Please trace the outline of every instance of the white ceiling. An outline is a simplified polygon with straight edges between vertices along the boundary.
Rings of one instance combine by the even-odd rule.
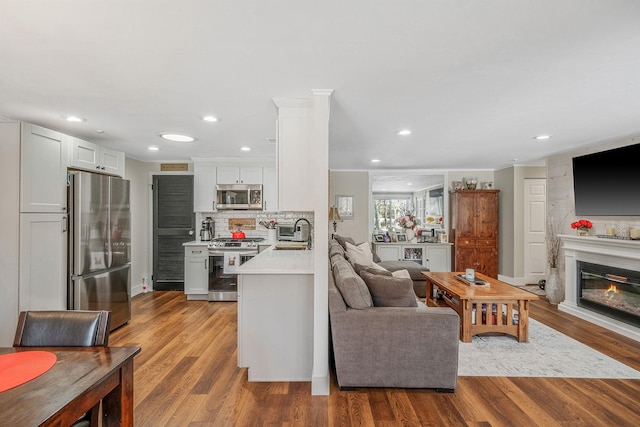
[[[345,1],[259,0],[104,1],[92,0],[0,0],[0,116],[32,122],[126,152],[129,157],[141,160],[186,160],[192,157],[273,157],[275,147],[266,140],[275,137],[276,110],[271,98],[308,96],[311,89],[334,89],[330,128],[330,165],[332,169],[456,169],[501,168],[514,163],[531,164],[552,153],[640,131],[640,0],[357,0]],[[168,131],[190,134],[199,139],[193,143],[168,143],[157,136]],[[73,125],[62,120],[64,114],[77,114],[88,120]],[[207,113],[220,116],[219,124],[204,123],[200,118]],[[542,133],[554,135],[548,142],[535,141],[532,137]],[[414,133],[404,138],[394,135],[400,128],[410,128]],[[162,147],[156,154],[145,150],[149,144]],[[253,149],[248,155],[239,151],[245,144]],[[383,160],[373,166],[369,160],[375,157]]]

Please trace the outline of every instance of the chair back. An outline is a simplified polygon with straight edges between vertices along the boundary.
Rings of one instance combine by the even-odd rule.
[[[20,313],[14,343],[14,347],[79,347],[108,346],[108,341],[111,317],[111,311],[82,311],[70,310],[68,311],[24,311]]]

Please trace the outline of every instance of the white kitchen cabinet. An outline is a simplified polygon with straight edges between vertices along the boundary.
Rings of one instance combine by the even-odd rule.
[[[217,170],[216,166],[210,164],[194,162],[194,212],[211,212],[215,210],[217,175]]]
[[[205,243],[200,245],[189,245],[185,246],[184,286],[184,290],[188,300],[207,300],[208,296],[209,259],[208,249],[208,245]]]
[[[263,167],[263,210],[273,212],[278,211],[278,197],[277,176],[276,167]]]
[[[70,166],[74,168],[103,173],[123,177],[125,169],[125,158],[124,153],[106,148],[93,143],[76,138],[72,138],[71,149],[71,159]]]
[[[66,177],[68,161],[69,137],[63,134],[31,124],[23,123],[21,129],[21,169],[20,190],[20,212],[45,213],[66,213],[67,205]]]
[[[20,262],[19,285],[19,310],[67,310],[67,218],[66,214],[53,214],[49,213],[39,214],[21,214],[20,221]]]
[[[262,174],[263,172],[261,167],[247,167],[225,166],[219,166],[217,169],[217,184],[262,184]]]

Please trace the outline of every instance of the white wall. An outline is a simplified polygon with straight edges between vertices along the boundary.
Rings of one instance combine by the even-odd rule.
[[[327,207],[336,205],[335,198],[336,195],[346,195],[354,197],[354,210],[355,218],[352,220],[344,220],[337,223],[337,234],[351,237],[357,242],[370,241],[369,229],[369,225],[372,221],[369,203],[370,199],[369,182],[369,174],[365,171],[349,172],[351,171],[331,171],[330,176],[330,189],[329,202]],[[328,237],[333,233],[333,224],[330,223]]]
[[[142,278],[148,278],[152,275],[148,270],[150,257],[149,238],[149,221],[150,217],[149,206],[149,168],[153,165],[128,158],[125,159],[125,178],[130,180],[131,231],[131,284],[132,296],[142,292]]]
[[[0,207],[0,334],[0,346],[8,347],[12,345],[17,325],[18,313],[19,239],[19,195],[20,135],[20,124],[16,122],[0,122],[0,180],[3,184],[0,191],[1,202]]]

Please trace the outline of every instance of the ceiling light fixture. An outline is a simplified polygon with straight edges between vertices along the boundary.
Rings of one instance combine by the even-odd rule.
[[[251,151],[251,148],[249,147],[243,146],[245,147],[241,147],[241,150],[246,152]]]
[[[170,133],[163,133],[159,135],[164,139],[177,142],[192,142],[196,139],[195,138],[185,135]]]
[[[202,120],[209,122],[217,122],[220,120],[216,117],[211,115],[207,115],[207,116],[202,117]]]
[[[410,182],[406,183],[406,185],[410,186],[414,185]]]
[[[551,138],[551,135],[537,135],[539,136],[535,136],[534,139],[539,140],[547,140]]]
[[[379,159],[373,159],[369,162],[374,163],[378,163],[382,161]]]
[[[63,116],[65,119],[66,120],[70,122],[83,122],[87,120],[85,118],[73,115],[66,115],[68,116]]]
[[[147,147],[148,151],[158,151],[161,149],[157,146],[149,146]]]
[[[411,130],[407,129],[402,129],[404,130],[399,130],[397,133],[397,135],[402,136],[406,136],[411,134],[412,133]]]

